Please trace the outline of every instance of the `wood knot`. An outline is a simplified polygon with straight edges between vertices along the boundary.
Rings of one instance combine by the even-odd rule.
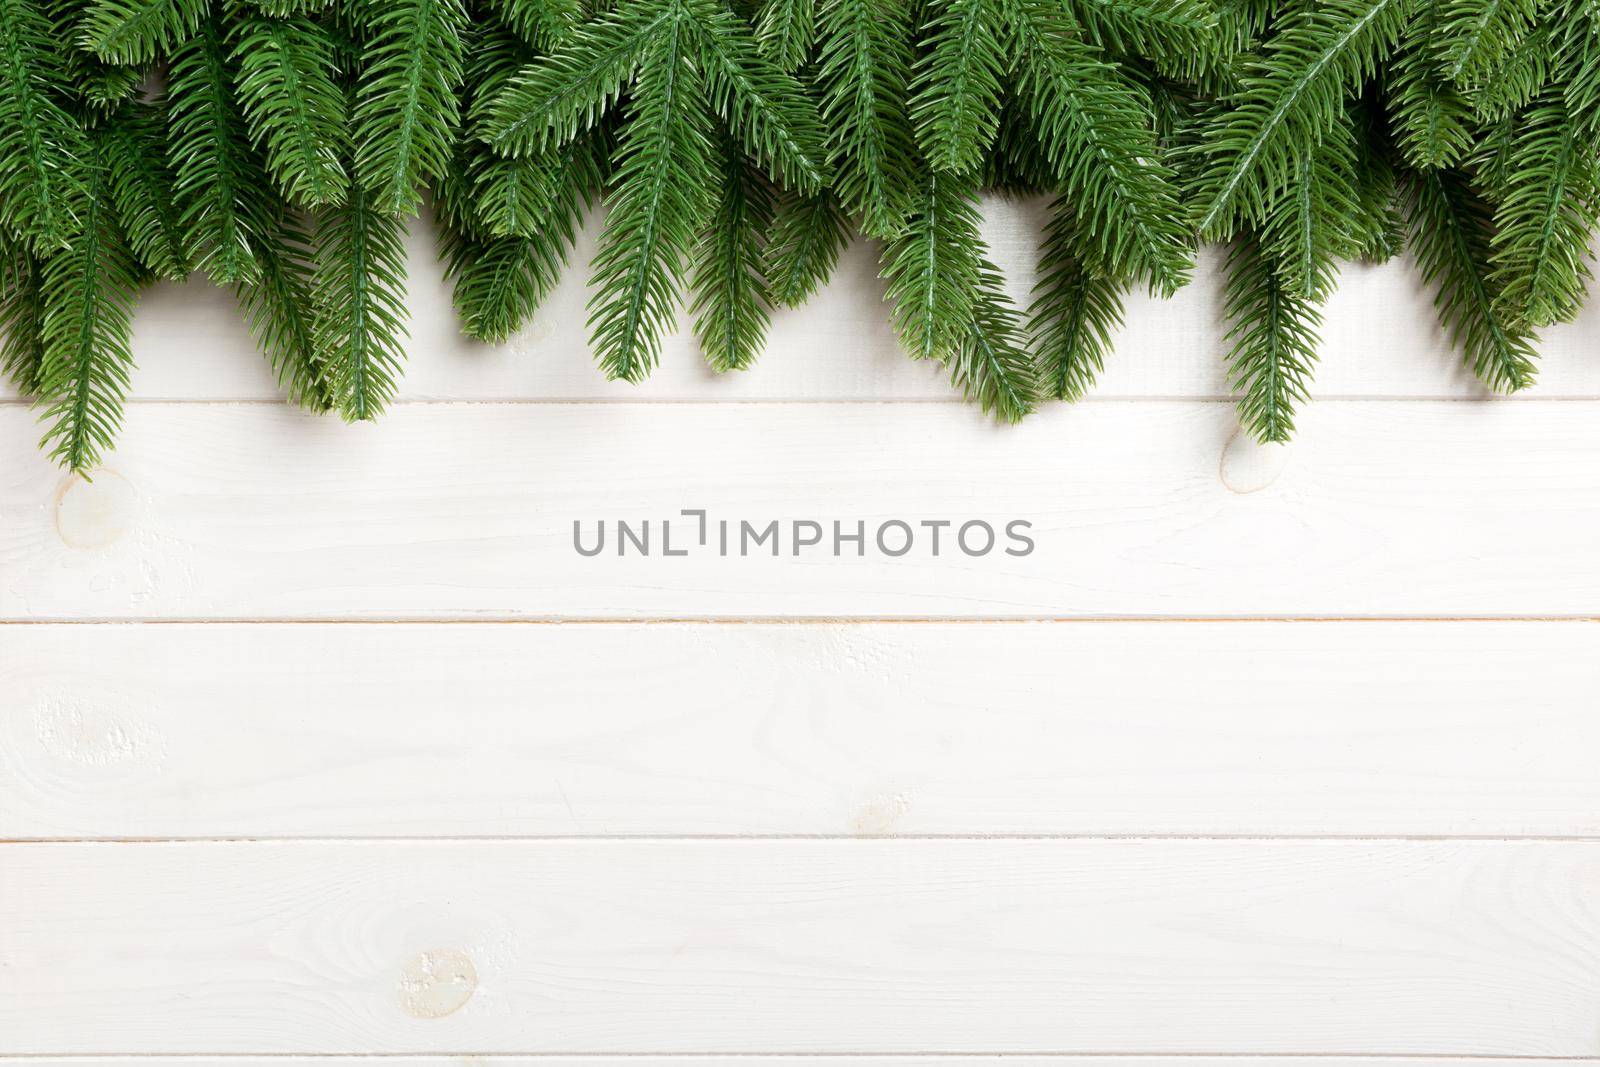
[[[1235,431],[1223,449],[1219,466],[1219,476],[1225,487],[1236,494],[1249,494],[1262,490],[1273,483],[1288,463],[1289,446],[1279,443],[1263,444],[1241,429]]]
[[[472,997],[477,985],[477,975],[471,958],[465,953],[450,949],[424,951],[414,957],[403,967],[399,984],[399,999],[402,1009],[414,1017],[424,1019],[442,1018],[458,1010]]]
[[[74,548],[93,549],[108,547],[123,538],[135,525],[138,506],[138,493],[127,479],[112,471],[102,469],[89,478],[78,475],[71,476],[58,492],[55,507],[55,521],[58,535],[65,544]]]

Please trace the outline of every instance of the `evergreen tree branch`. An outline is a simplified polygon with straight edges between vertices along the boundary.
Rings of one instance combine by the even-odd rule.
[[[144,64],[171,50],[194,34],[207,13],[210,0],[94,0],[84,12],[80,27],[80,42],[104,62],[119,64]]]
[[[315,251],[311,235],[301,221],[285,206],[270,224],[262,225],[256,248],[259,270],[253,282],[235,284],[235,294],[250,331],[267,358],[279,382],[293,403],[318,413],[332,409],[334,394],[317,346],[316,326],[317,318],[313,293]]]
[[[449,163],[455,127],[459,119],[457,91],[463,82],[463,35],[467,17],[460,0],[360,0],[358,26],[362,36],[362,69],[352,116],[355,142],[355,177],[371,194],[378,210],[414,214],[420,203],[425,185],[442,174]]]
[[[705,88],[694,60],[691,26],[681,12],[668,20],[640,67],[620,145],[605,226],[594,263],[590,321],[592,341],[601,365],[609,377],[639,382],[656,364],[663,334],[671,328],[680,305],[681,280],[695,241],[710,219],[708,192],[715,184],[710,114],[704,109]]]
[[[249,0],[256,11],[265,16],[276,18],[289,18],[315,15],[327,9],[333,0]]]
[[[924,169],[917,189],[918,197],[908,223],[899,236],[884,246],[879,265],[887,286],[886,297],[892,304],[894,326],[908,354],[917,359],[945,359],[951,357],[962,343],[971,339],[975,303],[982,280],[982,246],[976,182],[972,177]]]
[[[1227,280],[1224,292],[1224,310],[1232,325],[1227,337],[1233,387],[1244,392],[1238,404],[1241,425],[1261,443],[1286,442],[1293,434],[1295,408],[1308,398],[1310,378],[1316,361],[1320,316],[1314,303],[1287,286],[1275,263],[1256,240],[1246,236],[1235,243],[1227,262]]]
[[[800,69],[812,52],[816,39],[816,0],[764,0],[758,12],[755,30],[758,41],[763,49],[782,70],[792,73]]]
[[[831,275],[849,238],[848,222],[832,194],[826,190],[808,197],[783,196],[778,200],[767,246],[766,269],[772,300],[783,307],[799,307],[823,285]]]
[[[1508,319],[1532,326],[1544,326],[1569,320],[1580,307],[1590,275],[1588,244],[1600,213],[1600,181],[1591,147],[1580,142],[1580,133],[1557,93],[1551,93],[1522,114],[1517,123],[1500,174],[1495,175],[1496,229],[1492,241],[1497,310]]]
[[[50,424],[42,443],[52,459],[79,473],[95,468],[112,447],[120,422],[132,367],[131,322],[138,286],[137,268],[115,221],[100,145],[94,144],[87,165],[89,182],[81,228],[67,248],[47,258],[43,265],[42,357],[38,377],[39,394],[48,402],[43,418]]]
[[[4,241],[4,247],[0,249],[0,369],[24,397],[36,397],[40,390],[40,377],[44,363],[43,322],[45,311],[42,264],[39,258],[23,244]]]
[[[1000,271],[988,260],[980,260],[977,286],[972,303],[972,315],[956,347],[947,358],[953,381],[967,399],[976,401],[984,412],[1013,424],[1034,410],[1039,388],[1036,368],[1026,348],[1021,318],[1005,297]]]
[[[253,220],[269,216],[270,184],[249,142],[246,124],[233,95],[233,73],[228,61],[219,19],[208,19],[174,55],[168,81],[169,143],[174,179],[173,194],[181,208],[181,222],[196,256],[195,268],[207,271],[218,283],[229,284],[252,279],[256,271]]]
[[[191,255],[179,208],[173,197],[174,177],[166,158],[162,111],[152,104],[132,103],[119,110],[103,127],[101,141],[106,162],[108,192],[129,245],[139,263],[156,276],[178,281],[191,271]]]
[[[1218,13],[1207,0],[1071,0],[1070,11],[1090,42],[1105,51],[1151,61],[1166,75],[1193,80],[1229,61],[1231,53]]]
[[[583,7],[580,0],[485,0],[485,6],[528,45],[544,50],[552,49],[568,38],[583,19]]]
[[[1456,165],[1470,149],[1476,129],[1474,108],[1467,96],[1448,80],[1433,48],[1437,31],[1433,19],[1423,16],[1408,32],[1394,60],[1393,75],[1387,87],[1388,104],[1399,147],[1407,162],[1420,169],[1436,169]]]
[[[1552,0],[1551,7],[1535,32],[1529,34],[1535,47],[1531,50],[1517,49],[1525,66],[1531,60],[1540,66],[1547,81],[1558,81],[1563,84],[1566,109],[1589,139],[1600,133],[1600,13],[1591,0]],[[1523,80],[1516,87],[1521,90],[1537,71],[1514,70]],[[1504,96],[1504,90],[1484,86],[1479,94]],[[1531,100],[1536,93],[1525,98]]]
[[[1342,119],[1347,98],[1369,77],[1398,40],[1421,0],[1327,0],[1302,9],[1273,37],[1268,53],[1243,80],[1231,109],[1208,136],[1210,151],[1197,193],[1202,208],[1198,224],[1203,234],[1225,235],[1242,207],[1245,217],[1261,217],[1267,204],[1292,178],[1298,146],[1316,143]]]
[[[1018,196],[1041,195],[1051,191],[1058,184],[1054,169],[1031,129],[1031,121],[1014,98],[1008,95],[1001,108],[999,127],[995,143],[985,162],[983,185],[1007,195]]]
[[[803,194],[817,191],[825,178],[821,129],[814,107],[797,80],[766,59],[749,33],[731,13],[718,7],[714,0],[684,0],[689,4],[700,45],[700,57],[714,108],[752,158],[759,160],[772,178]]]
[[[1482,84],[1471,90],[1470,101],[1479,122],[1493,123],[1508,119],[1534,101],[1549,84],[1559,57],[1547,26],[1539,26],[1504,54],[1492,72],[1484,76]],[[1568,102],[1576,115],[1593,114],[1600,96],[1600,61],[1590,65],[1586,56],[1573,57],[1573,71],[1567,85]],[[1588,72],[1593,72],[1594,78],[1589,81]]]
[[[1441,322],[1480,380],[1496,391],[1512,392],[1532,384],[1534,376],[1534,354],[1527,328],[1504,318],[1496,305],[1498,293],[1490,262],[1493,228],[1491,209],[1474,191],[1465,175],[1455,171],[1417,173],[1410,182],[1413,243],[1422,277],[1437,289],[1435,304]]]
[[[642,59],[676,19],[675,0],[633,0],[574,30],[552,53],[527,66],[489,101],[483,132],[496,150],[513,156],[532,153],[553,144],[563,143],[594,126],[621,94],[638,69]]]
[[[141,66],[105,62],[91,51],[79,47],[83,17],[97,0],[41,0],[46,17],[52,22],[61,68],[65,80],[53,86],[58,95],[72,99],[81,111],[110,112],[120,103],[133,97],[140,89],[145,73]]]
[[[910,111],[925,158],[936,170],[967,171],[977,167],[997,135],[1001,100],[1008,64],[1004,44],[1006,32],[1002,7],[1009,0],[944,0],[929,26],[931,45],[916,66]]]
[[[466,70],[468,127],[457,140],[455,163],[440,180],[440,196],[453,197],[459,184],[462,214],[482,236],[530,236],[544,223],[549,201],[556,193],[556,173],[563,157],[568,157],[584,139],[558,147],[547,145],[534,154],[508,158],[495,155],[477,133],[483,128],[492,100],[536,56],[532,48],[510,29],[488,22],[475,26],[468,39],[468,62]]]
[[[1183,223],[1170,169],[1160,162],[1149,120],[1136,93],[1074,36],[1071,24],[1055,14],[1049,0],[1017,0],[1020,12],[1018,93],[1028,110],[1040,148],[1059,179],[1063,192],[1074,200],[1083,233],[1096,239],[1095,256],[1109,274],[1145,279],[1156,292],[1169,294],[1185,283],[1191,264],[1188,229]]]
[[[545,222],[552,198],[557,195],[556,176],[563,159],[581,150],[582,142],[575,142],[556,148],[548,148],[536,156],[511,159],[488,157],[478,159],[472,175],[473,187],[472,193],[477,221],[486,236],[533,236]]]
[[[822,121],[828,136],[828,165],[834,176],[834,191],[848,211],[860,217],[862,229],[871,236],[890,239],[901,230],[910,211],[919,166],[915,136],[905,99],[913,60],[909,30],[911,18],[903,0],[822,0],[818,14],[820,46],[816,83],[822,90]]]
[[[51,36],[51,23],[31,0],[3,0],[0,4],[0,161],[0,222],[42,254],[65,247],[79,230],[78,214],[87,189],[80,162],[89,151],[80,125],[53,98],[57,87],[66,84],[66,72]]]
[[[764,238],[772,218],[772,192],[761,176],[753,171],[738,145],[724,138],[720,156],[721,179],[715,216],[702,236],[696,257],[695,274],[694,328],[708,363],[717,371],[742,370],[753,364],[760,351],[770,320],[764,244]]]
[[[305,16],[276,17],[244,16],[233,25],[233,56],[238,101],[251,135],[264,154],[267,168],[283,195],[308,205],[336,203],[343,198],[347,179],[340,161],[346,142],[346,92],[335,84],[336,62],[334,41],[323,27]]]
[[[1051,217],[1044,234],[1038,277],[1029,309],[1030,328],[1045,390],[1056,398],[1073,401],[1083,398],[1102,370],[1115,333],[1122,324],[1124,282],[1100,270],[1082,251],[1083,243],[1069,203],[1059,199],[1051,207]]]
[[[1532,26],[1537,12],[1537,0],[1435,0],[1433,22],[1435,26],[1434,46],[1441,62],[1443,76],[1461,87],[1473,87],[1483,84],[1485,77],[1504,62],[1509,52],[1517,46]]]
[[[1295,169],[1286,188],[1270,205],[1256,235],[1266,257],[1273,265],[1275,280],[1293,294],[1318,302],[1325,300],[1335,288],[1339,259],[1358,255],[1355,236],[1361,196],[1356,186],[1356,148],[1353,129],[1347,122],[1331,131],[1320,144],[1300,146],[1296,153]]]
[[[313,287],[315,366],[322,368],[334,406],[348,421],[373,420],[393,397],[404,358],[406,311],[404,221],[380,206],[365,186],[354,183],[342,204],[327,206],[318,213],[315,228],[315,273]]]
[[[1355,180],[1356,209],[1352,236],[1354,255],[1369,263],[1382,263],[1400,254],[1405,247],[1407,224],[1399,204],[1398,177],[1391,159],[1391,147],[1379,127],[1374,108],[1361,108]]]
[[[475,223],[473,206],[441,203],[447,278],[453,282],[455,307],[466,335],[485,341],[502,341],[511,337],[534,312],[559,279],[566,257],[575,243],[584,213],[599,193],[604,173],[603,138],[593,134],[560,148],[552,181],[553,194],[544,201],[544,212],[536,219],[527,219],[524,235],[495,237]]]

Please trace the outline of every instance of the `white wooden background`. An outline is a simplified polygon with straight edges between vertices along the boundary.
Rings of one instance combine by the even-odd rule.
[[[852,249],[833,286],[806,310],[781,315],[759,368],[713,378],[684,339],[643,388],[603,383],[585,348],[580,271],[517,342],[494,350],[460,341],[423,233],[416,240],[412,362],[401,403],[377,426],[350,427],[286,410],[225,297],[196,284],[153,293],[138,317],[136,392],[119,451],[92,484],[65,477],[34,453],[35,415],[11,397],[0,408],[0,1051],[19,1065],[153,1058],[205,1065],[355,1067],[357,1057],[505,1056],[508,1067],[577,1067],[631,1056],[669,1067],[746,1067],[799,1056],[811,1067],[964,1067],[1001,1053],[1068,1067],[1395,1067],[1600,1058],[1600,311],[1547,337],[1540,386],[1523,398],[1489,401],[1456,363],[1408,266],[1351,269],[1327,316],[1325,361],[1295,444],[1267,451],[1239,437],[1221,365],[1216,260],[1173,302],[1133,301],[1119,350],[1094,398],[1005,430],[952,399],[938,369],[902,359],[887,329],[869,249]],[[579,560],[569,548],[571,518],[661,515],[688,506],[735,518],[1025,517],[1039,546],[1025,558]],[[1034,209],[992,205],[997,254],[1026,287]]]

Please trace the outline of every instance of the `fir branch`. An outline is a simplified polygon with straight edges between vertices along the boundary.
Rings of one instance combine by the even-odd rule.
[[[1507,119],[1534,101],[1551,81],[1558,58],[1567,58],[1572,64],[1566,91],[1570,107],[1579,115],[1595,113],[1600,96],[1600,62],[1590,63],[1586,57],[1558,57],[1548,26],[1541,26],[1528,34],[1514,47],[1506,52],[1492,72],[1484,77],[1483,84],[1471,90],[1470,102],[1479,121],[1492,123]]]
[[[1232,54],[1218,14],[1207,0],[1070,0],[1070,10],[1091,43],[1106,51],[1153,62],[1160,71],[1173,77],[1193,79],[1228,62]]]
[[[704,107],[705,87],[694,61],[692,28],[680,11],[669,19],[641,64],[619,150],[605,226],[594,262],[590,323],[593,345],[607,376],[639,382],[658,360],[661,337],[672,325],[678,308],[684,267],[709,216],[708,192],[715,184],[710,115]]]
[[[478,238],[458,229],[447,229],[444,247],[447,265],[446,274],[454,283],[454,301],[465,334],[482,341],[501,342],[510,339],[534,313],[560,277],[565,247],[571,245],[571,233],[551,236],[549,241],[533,238]]]
[[[1008,98],[1002,105],[996,141],[985,162],[983,183],[985,187],[1013,196],[1032,196],[1047,193],[1057,184],[1054,169],[1031,130],[1029,117],[1024,115],[1014,99]]]
[[[1534,45],[1531,50],[1518,49],[1523,64],[1536,63],[1542,67],[1547,81],[1562,84],[1565,107],[1587,137],[1592,138],[1600,133],[1600,13],[1590,0],[1554,0],[1537,30],[1528,35]],[[1531,71],[1516,71],[1522,78],[1521,89],[1530,79]],[[1504,95],[1504,90],[1482,89],[1484,95]]]
[[[250,0],[252,7],[262,15],[275,18],[289,18],[316,15],[329,7],[332,0]]]
[[[914,211],[901,235],[884,246],[880,261],[881,274],[887,282],[886,298],[892,303],[894,326],[906,351],[915,359],[943,359],[951,357],[972,331],[975,301],[982,281],[982,245],[976,183],[974,178],[923,168]]]
[[[1125,283],[1100,269],[1084,255],[1077,222],[1067,201],[1058,200],[1051,206],[1051,217],[1044,234],[1039,270],[1029,312],[1031,333],[1045,389],[1056,398],[1073,401],[1083,398],[1096,379],[1111,348],[1113,334],[1121,327]]]
[[[1002,8],[1009,0],[944,0],[928,28],[931,44],[916,66],[910,111],[925,158],[936,170],[967,171],[977,167],[997,135],[1001,100],[1008,65],[1005,42],[1007,32]]]
[[[634,77],[644,56],[668,33],[677,16],[673,0],[635,0],[574,30],[553,53],[527,66],[489,101],[482,132],[496,150],[513,156],[531,154],[553,144],[563,143],[594,127]]]
[[[795,72],[805,63],[814,48],[816,39],[816,0],[763,0],[757,16],[755,30],[758,41],[764,52],[784,71]]]
[[[1287,286],[1277,266],[1256,240],[1247,236],[1236,242],[1228,258],[1224,302],[1225,313],[1232,324],[1227,339],[1233,388],[1243,391],[1238,407],[1241,424],[1261,443],[1284,442],[1293,435],[1295,407],[1308,398],[1311,373],[1316,361],[1320,316],[1314,303]]]
[[[1373,109],[1364,107],[1361,114],[1360,134],[1358,138],[1355,184],[1356,205],[1352,232],[1353,254],[1368,263],[1382,263],[1400,254],[1405,248],[1407,223],[1399,203],[1398,177],[1390,158],[1390,146],[1379,129]]]
[[[393,397],[404,356],[406,310],[404,221],[379,206],[368,189],[356,182],[342,204],[325,207],[317,214],[315,230],[314,325],[315,363],[325,375],[333,403],[345,419],[353,421],[374,419]]]
[[[1516,117],[1508,116],[1485,126],[1479,140],[1465,166],[1473,173],[1479,187],[1488,193],[1502,186],[1506,183],[1519,124]]]
[[[1019,61],[1018,92],[1029,113],[1040,148],[1059,179],[1063,193],[1072,199],[1085,236],[1094,237],[1096,258],[1108,273],[1146,280],[1153,290],[1167,295],[1185,283],[1191,264],[1188,227],[1183,223],[1170,169],[1159,161],[1153,134],[1137,93],[1073,35],[1071,24],[1055,14],[1049,0],[1017,0],[1021,14],[1018,37]]]
[[[468,128],[458,140],[455,161],[440,182],[441,195],[454,196],[453,187],[460,185],[463,218],[471,217],[471,227],[493,236],[533,235],[544,219],[549,199],[555,194],[554,173],[563,154],[569,154],[573,146],[545,146],[535,154],[508,158],[495,155],[475,133],[483,127],[491,101],[535,55],[531,47],[510,29],[494,24],[478,24],[468,38],[466,75]]]
[[[45,311],[42,264],[38,256],[21,244],[4,241],[4,247],[0,249],[0,369],[24,397],[36,397],[40,389],[40,376],[44,361],[43,322]]]
[[[823,137],[815,110],[798,81],[765,58],[750,34],[731,13],[717,6],[714,0],[683,0],[698,39],[701,62],[713,107],[747,153],[761,162],[770,177],[802,194],[818,191],[824,179]]]
[[[1437,31],[1432,18],[1423,17],[1408,31],[1394,61],[1392,77],[1387,87],[1388,106],[1398,145],[1406,161],[1416,168],[1433,169],[1454,166],[1469,152],[1476,130],[1475,113],[1469,98],[1448,79],[1433,49]]]
[[[66,83],[66,72],[53,40],[50,22],[31,0],[0,0],[0,161],[0,222],[41,253],[64,248],[80,228],[77,214],[86,195],[86,183],[80,163],[88,151],[82,128],[53,98],[56,88]]]
[[[253,248],[254,220],[269,216],[272,197],[267,176],[249,143],[246,125],[233,96],[233,73],[228,61],[219,19],[206,19],[194,36],[174,54],[168,82],[169,147],[174,175],[174,197],[182,207],[181,221],[197,257],[194,267],[207,271],[216,282],[227,284],[252,279],[257,269]]]
[[[1297,148],[1294,171],[1287,187],[1270,205],[1259,226],[1258,236],[1265,258],[1272,262],[1276,281],[1292,293],[1320,303],[1332,293],[1337,277],[1337,260],[1357,255],[1355,233],[1361,198],[1356,185],[1356,148],[1353,130],[1348,121],[1332,130],[1321,143]]]
[[[312,206],[339,202],[348,181],[340,161],[346,142],[345,92],[335,84],[336,62],[334,42],[325,28],[305,16],[274,17],[244,16],[235,22],[232,33],[237,98],[254,143],[261,149],[269,172],[283,195]]]
[[[487,236],[534,236],[544,223],[552,197],[556,195],[553,174],[560,166],[560,160],[575,150],[572,143],[557,149],[547,149],[537,156],[512,159],[489,157],[478,159],[471,178],[474,210],[478,224]]]
[[[42,418],[51,424],[42,442],[52,459],[79,473],[95,468],[114,444],[132,369],[131,322],[138,286],[137,266],[115,222],[100,145],[94,144],[86,164],[89,180],[82,227],[67,248],[45,259],[43,266],[42,354],[37,389],[48,404]]]
[[[831,275],[849,238],[848,222],[831,192],[825,190],[809,197],[783,196],[778,200],[767,245],[766,268],[771,298],[776,303],[790,308],[801,305],[824,284]]]
[[[491,343],[506,342],[520,330],[558,280],[562,262],[543,255],[545,246],[530,238],[511,237],[487,238],[471,233],[453,224],[444,224],[440,247],[446,263],[445,274],[453,282],[453,301],[465,336]]]
[[[972,315],[955,348],[947,358],[954,383],[968,400],[975,400],[984,412],[1013,424],[1034,410],[1038,392],[1037,370],[1026,348],[1021,318],[1004,296],[1002,278],[997,268],[986,260],[980,260],[977,285],[972,300]]]
[[[94,0],[84,12],[80,26],[80,42],[102,61],[119,64],[144,64],[169,51],[186,40],[197,31],[209,8],[209,0]]]
[[[903,0],[823,0],[818,13],[820,52],[815,80],[822,92],[822,122],[828,134],[828,165],[834,176],[834,191],[848,211],[860,217],[862,229],[871,236],[890,239],[901,230],[912,208],[918,163],[916,141],[905,97],[913,60],[909,31],[910,17]]]
[[[764,237],[772,218],[772,193],[765,180],[750,167],[738,145],[724,138],[720,160],[721,177],[715,216],[702,236],[696,256],[695,275],[694,328],[707,362],[717,371],[742,370],[753,364],[759,353],[770,321],[768,286],[765,279]]]
[[[1537,12],[1538,0],[1433,0],[1433,44],[1439,58],[1443,76],[1461,86],[1469,88],[1482,85],[1493,71],[1500,67],[1532,27]]]
[[[1316,143],[1342,120],[1347,97],[1357,90],[1396,43],[1421,0],[1326,0],[1303,9],[1274,36],[1267,54],[1243,80],[1230,109],[1208,134],[1208,160],[1197,191],[1202,207],[1198,225],[1205,235],[1225,235],[1241,211],[1247,217],[1261,217],[1269,201],[1292,179],[1299,146]]]
[[[453,282],[455,307],[466,335],[485,341],[506,341],[533,313],[559,279],[566,257],[575,243],[585,210],[597,195],[604,175],[603,137],[591,135],[560,150],[551,185],[554,190],[537,222],[530,221],[525,236],[494,237],[475,229],[472,214],[448,203],[441,204],[447,277]]]
[[[525,44],[541,49],[552,49],[568,38],[582,20],[583,10],[580,0],[485,0],[485,7],[516,34]]]
[[[43,0],[45,13],[53,24],[57,41],[69,43],[59,49],[65,81],[55,85],[57,93],[71,98],[84,110],[107,112],[138,94],[145,76],[143,66],[104,62],[92,52],[75,46],[81,37],[80,26],[85,13],[96,0]]]
[[[1600,180],[1591,146],[1580,142],[1580,133],[1557,94],[1551,93],[1520,116],[1492,192],[1497,205],[1492,260],[1497,290],[1496,309],[1509,320],[1541,327],[1570,319],[1580,307],[1589,277],[1589,236],[1600,217]]]
[[[1218,13],[1218,29],[1223,39],[1235,54],[1255,49],[1276,19],[1286,14],[1280,0],[1214,0]]]
[[[454,129],[459,119],[457,92],[463,80],[463,35],[467,17],[460,0],[361,0],[357,9],[362,67],[352,115],[355,143],[355,178],[372,196],[372,203],[378,210],[415,214],[426,184],[442,174],[449,162]]]
[[[720,117],[735,140],[789,187],[807,192],[821,186],[821,136],[812,107],[797,81],[763,57],[750,33],[714,0],[645,0],[582,26],[553,55],[524,68],[484,105],[483,133],[497,149],[520,157],[540,152],[593,125],[615,97],[631,85],[605,230],[595,262],[595,292],[590,303],[592,333],[600,362],[610,376],[639,381],[656,362],[661,338],[676,314],[685,270],[700,232],[710,221],[716,178],[713,116]]]
[[[325,412],[333,407],[333,392],[317,345],[316,326],[317,318],[313,294],[315,245],[306,227],[287,207],[281,207],[276,218],[263,225],[255,247],[259,270],[254,281],[235,285],[235,294],[249,328],[291,401],[314,412]]]
[[[101,139],[107,170],[108,191],[131,250],[141,265],[158,277],[180,281],[191,271],[191,257],[179,207],[173,199],[174,176],[166,158],[162,111],[152,104],[131,103],[116,113],[105,126]]]
[[[1410,184],[1413,245],[1423,279],[1437,289],[1435,304],[1441,322],[1480,380],[1496,391],[1512,392],[1533,384],[1535,359],[1528,330],[1504,318],[1497,305],[1498,289],[1490,264],[1493,228],[1491,209],[1473,189],[1464,174],[1454,171],[1416,173]]]

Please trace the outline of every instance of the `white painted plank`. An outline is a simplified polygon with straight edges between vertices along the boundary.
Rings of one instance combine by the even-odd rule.
[[[853,244],[832,283],[803,309],[778,312],[761,361],[748,372],[718,376],[709,371],[686,328],[667,344],[661,366],[643,387],[605,381],[588,353],[585,277],[599,225],[590,225],[563,281],[530,325],[508,344],[491,348],[461,336],[437,259],[431,227],[418,226],[410,237],[410,359],[401,394],[408,399],[649,399],[663,400],[836,399],[953,399],[945,374],[936,366],[907,360],[895,343],[877,274],[875,246]],[[1323,362],[1315,383],[1318,396],[1484,397],[1437,324],[1428,290],[1410,261],[1398,261],[1379,267],[1348,265],[1324,316]],[[230,293],[198,280],[181,286],[162,285],[146,294],[136,320],[134,396],[149,399],[267,399],[281,394],[245,330]],[[1095,398],[1227,396],[1221,311],[1222,251],[1208,247],[1192,284],[1166,302],[1141,293],[1130,296],[1125,325]],[[1600,396],[1600,359],[1594,358],[1593,339],[1600,330],[1600,301],[1594,301],[1576,324],[1551,330],[1542,342],[1540,383],[1527,397]],[[988,204],[988,237],[1023,305],[1034,278],[1043,204],[994,200]]]
[[[21,409],[0,409],[0,449],[19,459],[0,474],[0,618],[646,617],[954,617],[1362,615],[1600,615],[1600,404],[1327,403],[1311,408],[1289,450],[1259,451],[1235,436],[1228,405],[1173,401],[1057,409],[1020,428],[996,427],[969,409],[939,405],[432,405],[402,409],[378,424],[351,428],[267,406],[146,405],[131,413],[113,468],[89,485],[66,478],[31,449],[36,428]],[[876,532],[888,521],[1031,522],[1034,552],[968,557],[922,528],[911,553],[832,557],[831,522]],[[582,559],[573,548],[574,522],[655,522],[675,518],[678,550],[697,530],[685,507],[731,523],[730,557],[720,556],[716,533],[684,558],[610,554]],[[758,533],[780,520],[780,557],[768,555],[770,541],[738,556],[742,522]],[[792,556],[793,521],[824,522],[824,547]],[[888,526],[883,545],[897,552],[905,532]]]
[[[1600,842],[904,841],[367,842],[7,846],[0,880],[0,1047],[15,1053],[163,1052],[1192,1052],[1595,1056],[1600,1050]]]
[[[720,625],[49,625],[0,628],[0,836],[18,838],[492,835],[985,834],[1600,835],[1600,715],[1600,623],[1566,623],[1311,623]]]

